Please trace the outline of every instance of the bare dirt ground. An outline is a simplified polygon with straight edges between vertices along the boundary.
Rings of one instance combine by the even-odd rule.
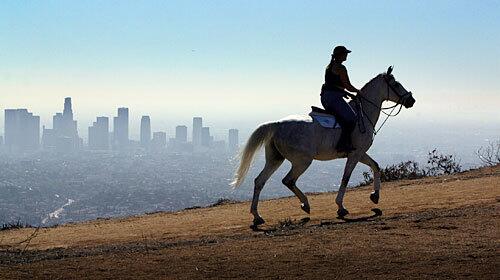
[[[370,187],[349,190],[346,195],[345,205],[350,211],[349,220],[336,219],[335,193],[310,194],[311,216],[302,212],[295,197],[263,201],[260,205],[260,211],[267,223],[256,231],[250,229],[251,218],[248,202],[229,204],[208,208],[187,210],[174,213],[159,213],[121,219],[100,220],[49,228],[0,231],[0,278],[5,279],[187,279],[222,279],[226,278],[267,279],[500,279],[499,238],[500,166],[461,173],[456,175],[382,184],[381,202],[376,207],[384,211],[380,217],[370,211],[374,206],[369,199]]]

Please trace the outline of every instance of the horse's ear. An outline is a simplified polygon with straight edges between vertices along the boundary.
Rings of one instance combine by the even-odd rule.
[[[389,66],[386,74],[388,75],[392,75],[391,74],[393,70],[393,66]]]

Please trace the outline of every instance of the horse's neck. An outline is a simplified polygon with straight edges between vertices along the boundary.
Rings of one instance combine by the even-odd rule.
[[[370,121],[372,121],[374,126],[375,126],[379,118],[381,111],[380,109],[382,105],[383,100],[382,93],[380,88],[381,84],[379,81],[377,84],[362,89],[362,96],[365,97],[360,99],[361,101],[363,112],[365,118],[369,118]],[[366,98],[368,100],[363,100]]]

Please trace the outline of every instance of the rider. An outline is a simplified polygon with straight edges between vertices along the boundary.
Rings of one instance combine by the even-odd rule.
[[[355,127],[356,121],[356,113],[343,98],[351,95],[346,90],[351,92],[360,93],[360,91],[351,84],[348,75],[346,67],[342,63],[347,60],[347,56],[351,51],[343,46],[336,46],[333,51],[331,60],[325,71],[325,82],[322,87],[321,94],[321,103],[326,110],[332,112],[337,118],[342,127],[340,139],[337,145],[337,150],[343,152],[349,152],[354,150],[351,141],[351,134]]]

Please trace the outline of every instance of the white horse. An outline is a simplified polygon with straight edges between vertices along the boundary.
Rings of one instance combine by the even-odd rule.
[[[412,107],[415,102],[411,92],[407,91],[392,75],[392,67],[389,67],[386,73],[379,74],[364,86],[357,98],[360,106],[355,106],[355,100],[351,101],[350,105],[355,108],[359,117],[356,127],[352,134],[352,144],[356,149],[351,153],[338,152],[335,148],[340,136],[341,129],[325,128],[310,118],[281,120],[260,125],[251,135],[241,153],[241,162],[231,186],[236,187],[240,185],[248,171],[255,153],[261,146],[265,145],[265,166],[258,176],[254,180],[254,193],[250,211],[254,217],[253,222],[255,226],[265,223],[257,209],[260,193],[265,183],[286,158],[292,165],[291,169],[281,182],[292,191],[302,203],[301,207],[306,213],[310,214],[310,207],[307,197],[296,187],[296,181],[310,165],[314,159],[323,161],[347,157],[347,161],[338,193],[336,199],[338,217],[343,217],[349,213],[343,205],[343,198],[352,172],[358,162],[368,165],[374,174],[374,190],[369,197],[376,205],[379,201],[380,183],[380,169],[378,164],[366,153],[372,144],[375,127],[381,111],[383,101],[392,101],[408,108]]]

